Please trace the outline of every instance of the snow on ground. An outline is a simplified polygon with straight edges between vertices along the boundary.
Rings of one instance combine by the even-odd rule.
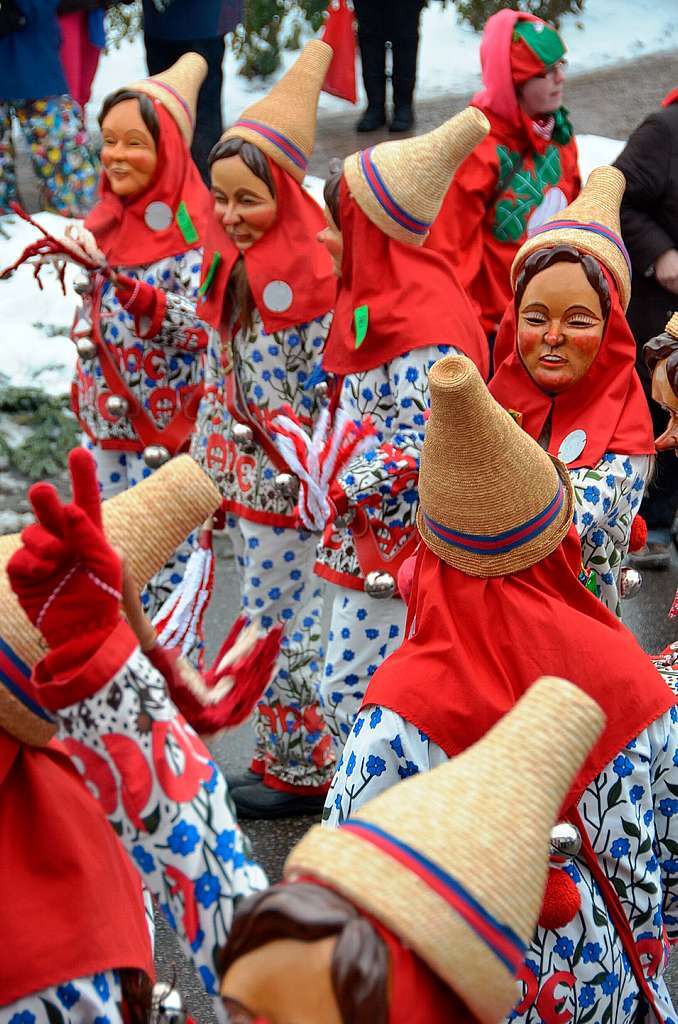
[[[67,296],[63,295],[54,271],[48,267],[42,270],[43,291],[37,287],[31,266],[23,265],[8,281],[0,281],[0,307],[2,311],[2,332],[0,336],[0,384],[9,383],[18,386],[39,386],[51,394],[63,394],[68,392],[76,358],[75,347],[68,337],[76,305],[76,297],[70,285],[81,272],[71,265],[67,269]],[[37,238],[37,232],[31,225],[14,216],[0,217],[0,270],[14,262],[26,246]],[[578,139],[582,177],[584,182],[593,167],[614,160],[624,143],[593,135],[580,135]],[[39,213],[35,218],[45,229],[58,237],[64,233],[68,221],[53,214]],[[322,204],[322,179],[309,175],[305,184],[317,201]]]
[[[569,15],[562,19],[561,32],[568,47],[570,73],[580,73],[649,54],[678,48],[678,28],[675,0],[587,0],[582,15]],[[434,0],[422,13],[417,98],[423,99],[445,93],[471,91],[479,86],[479,52],[480,36],[467,25],[459,23],[453,4],[448,1],[444,7]],[[144,77],[146,73],[141,36],[102,57],[94,85],[88,116],[94,121],[104,97],[114,89]],[[275,78],[249,82],[237,74],[237,60],[229,49],[225,61],[224,109],[227,123],[234,120],[244,108],[267,92]],[[323,94],[320,101],[320,116],[350,109],[350,105],[343,100]],[[284,51],[283,70],[296,60],[296,52]]]

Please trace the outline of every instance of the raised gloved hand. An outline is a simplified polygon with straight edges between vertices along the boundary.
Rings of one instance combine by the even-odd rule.
[[[100,500],[94,460],[86,450],[78,447],[70,453],[68,461],[72,484],[73,502],[64,504],[51,484],[37,483],[30,489],[29,496],[37,521],[22,532],[22,546],[10,559],[7,570],[11,585],[28,618],[42,633],[51,651],[36,669],[37,682],[46,681],[53,675],[73,674],[89,661],[121,622],[121,588],[122,574],[120,558],[107,541],[102,524]]]

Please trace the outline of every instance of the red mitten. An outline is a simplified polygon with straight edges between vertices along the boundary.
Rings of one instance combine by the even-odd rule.
[[[11,585],[29,619],[41,631],[51,650],[43,665],[43,670],[61,672],[81,667],[96,651],[119,624],[122,574],[120,559],[108,542],[103,531],[100,500],[94,460],[85,449],[77,448],[70,453],[69,466],[74,502],[64,505],[51,484],[39,483],[30,488],[29,495],[37,522],[23,530],[22,537],[23,545],[10,559],[7,570]]]
[[[166,307],[166,299],[163,291],[140,279],[135,279],[123,274],[117,274],[114,283],[115,290],[122,307],[133,315],[139,335],[144,338],[152,338],[158,334],[164,318]]]
[[[417,558],[416,554],[406,559],[402,564],[398,572],[397,583],[399,593],[403,601],[408,604],[411,595],[414,579]]]
[[[647,525],[642,515],[636,514],[632,522],[629,541],[629,552],[633,553],[641,550],[646,546],[648,533]]]

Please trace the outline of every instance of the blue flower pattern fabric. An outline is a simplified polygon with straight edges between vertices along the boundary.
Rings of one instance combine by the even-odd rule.
[[[582,543],[583,564],[586,570],[593,572],[601,598],[610,611],[621,618],[621,609],[618,585],[619,572],[628,550],[632,521],[639,510],[652,460],[647,456],[630,456],[606,453],[600,463],[593,469],[582,468],[569,471],[575,494],[575,507],[574,522]]]
[[[76,1024],[124,1024],[125,1018],[121,1009],[122,997],[120,977],[117,971],[105,971],[89,977],[80,978],[32,994],[0,1008],[0,1024]]]
[[[641,964],[665,1022],[678,1020],[663,976],[668,960],[668,944],[678,940],[678,710],[674,707],[646,728],[620,752],[588,786],[577,806],[593,847],[606,874],[616,890],[632,930]],[[528,1024],[565,1020],[630,1024],[638,1020],[642,1001],[631,965],[599,890],[584,860],[577,856],[566,868],[581,894],[581,911],[569,925],[554,931],[538,927],[519,975],[515,1009],[507,1020]],[[371,705],[361,709],[345,747],[322,814],[325,826],[338,826],[378,794],[412,774],[430,770],[448,759],[442,750],[415,727],[387,708]]]
[[[266,887],[267,879],[261,868],[251,859],[248,841],[238,827],[224,779],[204,744],[178,713],[168,696],[164,681],[138,649],[117,674],[95,695],[59,712],[60,736],[76,765],[95,794],[140,873],[144,885],[155,896],[168,923],[176,931],[185,954],[201,974],[219,1020],[224,1020],[216,980],[215,955],[227,938],[236,904],[243,897]]]

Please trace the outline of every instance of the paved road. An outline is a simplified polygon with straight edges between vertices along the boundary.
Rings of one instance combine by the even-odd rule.
[[[647,651],[656,652],[676,637],[678,631],[669,624],[667,612],[678,584],[678,556],[670,572],[646,573],[644,587],[639,596],[625,606],[625,620]],[[214,596],[207,616],[208,658],[215,654],[222,637],[238,613],[237,581],[229,544],[225,539],[217,538],[217,570]],[[311,823],[311,818],[275,822],[247,822],[243,828],[251,840],[255,855],[265,868],[272,882],[279,879],[287,853]],[[177,968],[179,983],[189,1006],[196,1019],[206,1024],[213,1020],[210,1008],[192,971],[187,967],[173,935],[161,921],[157,944],[157,957],[161,976],[170,977]],[[222,736],[211,745],[212,753],[222,770],[230,772],[246,769],[251,753],[252,734],[248,725]],[[675,964],[674,998],[678,1001],[678,959]]]

